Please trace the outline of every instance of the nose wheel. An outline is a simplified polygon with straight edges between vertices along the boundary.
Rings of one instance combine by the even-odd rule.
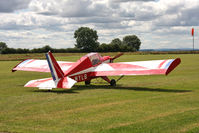
[[[110,82],[111,87],[112,86],[116,86],[116,82],[115,79],[112,79]]]

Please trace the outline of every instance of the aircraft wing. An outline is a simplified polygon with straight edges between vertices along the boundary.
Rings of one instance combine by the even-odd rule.
[[[130,62],[112,63],[103,63],[96,67],[93,71],[93,75],[96,76],[111,76],[128,75],[152,75],[163,74],[168,75],[173,69],[179,65],[181,61],[180,58],[176,58],[178,59],[159,60],[145,61]]]
[[[39,60],[31,59],[27,59],[23,61],[16,65],[12,70],[12,72],[19,70],[24,71],[29,71],[44,72],[50,72],[49,66],[47,62],[47,60]],[[58,61],[58,63],[63,71],[67,71],[74,63],[75,62],[68,62],[62,61]]]

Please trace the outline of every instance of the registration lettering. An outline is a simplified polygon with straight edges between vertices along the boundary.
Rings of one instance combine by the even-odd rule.
[[[87,79],[87,74],[83,74],[81,75],[75,76],[75,80],[78,81],[82,81]]]

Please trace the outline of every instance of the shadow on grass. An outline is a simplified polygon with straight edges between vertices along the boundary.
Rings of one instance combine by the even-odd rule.
[[[162,92],[175,93],[179,93],[192,92],[192,90],[188,90],[172,89],[168,89],[154,88],[138,87],[126,87],[117,85],[117,86],[100,85],[76,85],[71,89],[60,89],[44,90],[33,90],[33,92],[37,92],[54,93],[60,94],[67,93],[79,93],[78,91],[86,90],[97,89],[111,89],[124,90],[141,91],[158,92]]]
[[[70,94],[71,93],[79,93],[77,92],[72,89],[53,89],[51,90],[32,90],[32,92],[39,92],[52,93],[62,94],[66,93]]]

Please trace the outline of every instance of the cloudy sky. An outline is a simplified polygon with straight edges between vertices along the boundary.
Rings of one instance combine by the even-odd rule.
[[[141,49],[148,49],[152,48],[156,49],[161,48],[192,48],[192,43],[191,28],[195,27],[195,47],[199,49],[199,0],[0,0],[0,41],[6,42],[9,47],[20,48],[30,48],[41,47],[45,45],[49,45],[55,48],[63,48],[74,47],[75,40],[73,37],[74,31],[80,27],[85,26],[95,29],[98,33],[100,43],[109,43],[112,39],[117,38],[122,39],[126,35],[136,34],[141,40]]]

